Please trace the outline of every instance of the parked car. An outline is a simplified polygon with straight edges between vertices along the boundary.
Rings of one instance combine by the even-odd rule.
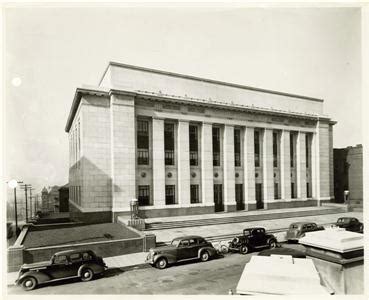
[[[304,236],[306,232],[311,232],[315,231],[324,230],[324,226],[319,226],[315,223],[311,222],[297,222],[290,224],[289,228],[287,231],[286,237],[287,241],[297,241]]]
[[[184,236],[173,239],[170,245],[155,248],[151,248],[147,257],[146,262],[160,269],[164,269],[170,264],[182,261],[195,259],[199,259],[202,261],[207,261],[212,257],[216,255],[216,250],[210,242],[206,241],[203,237],[199,236]]]
[[[107,267],[102,258],[98,256],[91,250],[68,250],[66,251],[58,252],[53,255],[49,261],[40,262],[22,265],[19,271],[18,279],[16,280],[16,284],[21,286],[25,290],[31,290],[40,284],[70,278],[80,277],[82,281],[90,281],[96,274],[102,274]]]
[[[341,228],[345,228],[348,231],[363,233],[364,226],[357,218],[351,217],[340,217],[342,218],[338,218],[337,222],[334,225]]]
[[[260,256],[264,256],[279,255],[287,255],[291,256],[295,258],[306,258],[306,256],[305,252],[301,251],[296,249],[283,247],[278,247],[280,248],[268,249],[263,250],[257,254]]]
[[[277,247],[277,241],[276,237],[272,234],[266,233],[265,228],[261,227],[256,227],[254,228],[248,228],[243,230],[243,234],[235,237],[233,239],[229,244],[229,251],[235,252],[239,252],[242,254],[246,254],[251,251],[256,249],[268,247],[273,248]]]

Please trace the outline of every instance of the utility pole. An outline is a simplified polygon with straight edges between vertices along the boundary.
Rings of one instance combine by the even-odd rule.
[[[22,181],[18,181],[14,179],[13,179],[8,182],[7,182],[9,187],[14,189],[14,199],[15,217],[15,233],[17,238],[20,232],[20,229],[18,227],[18,217],[17,208],[16,191],[16,187],[17,187],[19,183],[23,183]]]
[[[32,185],[30,184],[23,184],[25,185],[21,185],[21,189],[22,187],[25,191],[25,201],[26,217],[26,223],[28,223],[28,206],[27,193],[27,189],[32,187]]]

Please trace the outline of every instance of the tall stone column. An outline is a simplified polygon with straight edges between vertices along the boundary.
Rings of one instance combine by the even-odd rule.
[[[290,143],[290,132],[285,130],[282,131],[281,140],[281,148],[280,146],[281,151],[280,155],[281,159],[281,198],[287,200],[291,199],[291,170]]]
[[[305,137],[305,133],[304,133],[300,131],[298,132],[296,149],[297,158],[296,156],[297,164],[297,198],[302,199],[306,198],[306,158]]]
[[[312,148],[311,155],[312,161],[311,165],[312,171],[312,195],[313,199],[317,199],[319,205],[320,191],[320,176],[319,167],[320,163],[319,161],[320,157],[319,150],[319,132],[315,132],[312,137],[312,145],[311,150]]]
[[[268,203],[274,199],[274,188],[273,165],[273,130],[268,128],[264,128],[263,139],[263,188],[264,204],[267,209],[268,207]]]
[[[152,148],[153,157],[152,161],[153,169],[153,201],[154,207],[159,207],[165,205],[165,171],[164,148],[164,119],[152,118],[152,144],[153,150]]]
[[[178,161],[177,159],[178,165],[178,203],[182,206],[190,206],[190,174],[189,151],[189,121],[179,120],[178,123],[178,136],[177,141]]]
[[[213,183],[213,163],[212,140],[212,124],[206,123],[202,123],[201,146],[201,166],[202,174],[201,178],[202,182],[202,201],[204,205],[209,206],[214,206]]]
[[[254,128],[245,127],[244,132],[244,136],[243,140],[244,146],[243,148],[244,152],[244,160],[243,164],[244,168],[244,188],[245,210],[252,210],[256,209],[255,188],[255,172],[254,141]]]
[[[225,125],[224,128],[223,149],[224,181],[224,207],[227,212],[236,210],[235,189],[235,164],[234,157],[235,159],[234,152],[234,127],[229,125]]]

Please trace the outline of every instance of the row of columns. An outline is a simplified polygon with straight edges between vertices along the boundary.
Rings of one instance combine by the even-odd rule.
[[[189,150],[189,120],[178,120],[177,153],[178,175],[178,205],[185,206],[190,206],[190,173]],[[164,119],[153,118],[153,137],[152,141],[153,151],[153,187],[154,205],[158,207],[165,206],[165,171],[164,148]],[[202,205],[209,206],[214,205],[213,194],[213,162],[212,139],[212,123],[202,123],[201,130],[201,193]],[[224,124],[223,139],[223,189],[224,193],[223,202],[225,207],[236,205],[235,192],[234,136],[234,126]],[[246,127],[243,131],[243,162],[244,178],[243,182],[245,209],[248,209],[248,205],[255,205],[255,176],[254,153],[254,128]],[[262,135],[263,145],[262,157],[263,175],[263,193],[264,203],[274,202],[273,133],[273,129],[265,128]],[[280,171],[281,199],[291,200],[290,135],[290,131],[282,130],[280,142]],[[298,131],[296,150],[297,198],[306,199],[306,179],[305,132]],[[313,161],[312,165],[313,175],[317,173],[316,160],[312,154]],[[313,187],[313,197],[317,195],[317,189],[314,182]],[[314,133],[312,150],[315,146],[316,138]]]

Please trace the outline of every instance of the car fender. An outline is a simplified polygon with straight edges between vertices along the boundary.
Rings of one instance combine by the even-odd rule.
[[[277,242],[277,239],[273,236],[269,237],[267,240],[267,244],[271,243],[269,242],[273,240]]]
[[[198,258],[202,257],[201,256],[201,254],[203,251],[207,251],[211,257],[212,256],[216,253],[216,250],[214,248],[208,247],[202,247],[204,248],[200,248],[198,251]]]
[[[80,277],[83,269],[87,268],[91,269],[94,273],[94,274],[98,274],[103,272],[104,271],[104,267],[97,264],[91,263],[85,263],[79,267],[77,275]]]
[[[160,258],[164,258],[166,259],[168,263],[173,263],[177,261],[176,257],[174,255],[168,254],[157,254],[159,255],[155,255],[153,261],[154,265]]]
[[[38,284],[50,281],[52,278],[48,275],[42,272],[34,271],[29,271],[25,273],[17,280],[18,285],[19,284],[23,281],[23,279],[29,276],[34,277],[37,281]]]

